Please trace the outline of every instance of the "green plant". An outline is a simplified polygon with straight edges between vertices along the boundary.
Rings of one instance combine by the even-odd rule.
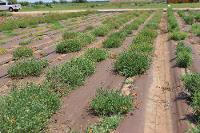
[[[70,40],[65,40],[59,43],[56,47],[56,52],[59,53],[66,53],[80,51],[82,47],[81,42],[77,39],[68,39]]]
[[[139,53],[132,51],[128,51],[123,53],[117,57],[117,61],[115,63],[115,70],[119,73],[127,77],[129,77],[137,75],[142,74],[149,68],[150,64],[150,59],[147,55],[140,53]]]
[[[31,40],[26,40],[22,41],[18,44],[23,46],[26,45],[27,45],[31,43]]]
[[[97,95],[96,96],[92,101],[90,105],[92,110],[99,115],[113,115],[124,114],[128,112],[132,109],[133,105],[133,100],[131,96],[127,96],[123,95],[118,91],[110,90],[105,90],[101,89],[97,91]]]
[[[125,38],[126,35],[122,32],[117,32],[112,34],[111,34],[106,41],[103,42],[103,47],[106,48],[115,48],[119,47],[122,43],[122,42]]]
[[[185,46],[184,43],[180,42],[179,42],[176,49],[176,62],[179,67],[183,67],[186,68],[192,65],[192,52],[191,48]]]
[[[46,80],[50,86],[51,89],[55,92],[61,95],[62,95],[68,92],[72,89],[83,84],[85,80],[85,76],[84,75],[81,71],[77,65],[72,65],[71,62],[67,62],[61,66],[50,69],[46,76]]]
[[[192,97],[192,104],[191,102],[192,107],[194,110],[195,114],[199,115],[200,113],[200,91],[198,90],[199,91],[195,91]]]
[[[182,77],[182,81],[183,81],[185,87],[191,94],[192,95],[195,93],[193,92],[200,91],[200,74],[196,73],[192,73],[190,74],[186,74]]]
[[[24,58],[25,57],[29,57],[33,56],[33,52],[31,48],[25,46],[21,46],[23,47],[20,47],[16,49],[15,50],[13,53],[13,55],[14,59]]]
[[[15,88],[15,90],[11,92],[8,96],[1,97],[0,104],[1,108],[0,109],[0,132],[16,132],[14,133],[21,132],[39,132],[45,127],[47,122],[50,117],[58,108],[60,104],[60,102],[58,96],[48,90],[48,87],[43,86],[45,85],[40,86],[32,84],[28,84],[20,88]]]
[[[81,43],[82,47],[83,47],[91,43],[95,40],[95,36],[92,34],[87,32],[85,33],[79,33],[77,37],[77,38]]]
[[[200,36],[200,24],[193,24],[192,27],[192,31],[195,35]]]
[[[179,31],[173,31],[175,32],[171,32],[170,37],[172,40],[181,41],[179,40],[183,40],[189,35],[187,33]]]
[[[43,60],[31,59],[26,59],[18,61],[12,65],[8,68],[8,75],[11,77],[21,77],[32,76],[36,76],[40,75],[41,71],[42,73],[43,68],[47,67],[48,63],[47,60]]]
[[[109,31],[109,27],[107,25],[103,25],[101,26],[100,26],[96,28],[95,28],[93,32],[95,36],[103,36],[107,35]]]
[[[77,58],[71,60],[71,65],[73,66],[75,66],[73,65],[78,66],[79,70],[82,72],[85,77],[87,77],[93,73],[95,72],[95,63],[87,58],[81,57]]]
[[[8,51],[4,48],[0,48],[0,55],[6,54],[7,52]]]
[[[179,26],[173,12],[172,8],[168,8],[167,12],[168,22],[168,29],[170,32],[179,31]]]
[[[63,38],[64,40],[69,39],[73,39],[77,37],[79,33],[80,32],[72,32],[66,31],[65,33],[64,31]]]
[[[99,62],[106,59],[108,56],[108,55],[107,51],[97,48],[91,48],[87,50],[84,55],[85,57],[95,62]]]
[[[121,120],[121,116],[119,115],[115,115],[113,116],[107,117],[103,117],[101,121],[99,123],[95,124],[92,125],[88,127],[86,133],[92,133],[90,132],[95,133],[109,133],[116,129],[119,124],[120,120]]]

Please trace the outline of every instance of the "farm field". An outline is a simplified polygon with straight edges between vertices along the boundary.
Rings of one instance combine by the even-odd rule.
[[[200,87],[200,54],[200,11],[188,10],[174,10],[174,8],[184,7],[197,7],[189,4],[176,4],[169,7],[162,3],[160,9],[153,10],[123,11],[101,12],[93,10],[78,12],[54,12],[38,14],[14,15],[7,13],[1,15],[0,30],[0,132],[32,132],[63,133],[130,133],[182,133],[186,132],[193,133],[200,133]],[[24,11],[29,11],[29,9],[24,9]],[[111,8],[108,3],[108,8]]]

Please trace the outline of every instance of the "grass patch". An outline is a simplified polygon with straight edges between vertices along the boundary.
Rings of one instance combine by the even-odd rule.
[[[107,40],[103,43],[103,47],[106,48],[115,48],[120,47],[122,43],[125,38],[126,34],[125,36],[125,33],[121,32],[118,32],[111,34]]]
[[[173,8],[168,8],[167,12],[168,24],[168,30],[171,32],[177,31],[181,30],[179,29],[179,25],[178,24],[175,15],[174,17],[174,13],[172,9]]]
[[[133,100],[131,96],[126,96],[122,95],[119,91],[109,90],[105,90],[99,89],[101,90],[98,90],[96,97],[93,99],[90,105],[92,110],[99,115],[104,115],[108,116],[113,115],[124,114],[130,111],[134,105],[133,104]]]
[[[60,102],[58,96],[48,90],[48,87],[35,85],[33,84],[29,84],[19,88],[18,88],[13,91],[7,96],[1,97],[0,104],[1,108],[0,109],[0,132],[39,132],[45,127],[47,122],[50,117],[58,108],[60,104]]]
[[[110,29],[109,28],[107,25],[103,25],[101,26],[100,26],[94,29],[93,34],[96,36],[102,36],[102,37],[108,34]]]
[[[27,59],[25,60],[26,59],[18,61],[12,65],[8,68],[8,75],[11,77],[19,77],[34,76],[39,76],[44,68],[47,67],[48,63],[47,60],[43,60],[31,59]]]
[[[108,117],[103,117],[100,121],[99,123],[95,124],[92,125],[88,127],[86,133],[92,133],[90,132],[95,133],[109,133],[116,129],[120,122],[121,118],[121,116],[119,115],[116,115]]]
[[[24,46],[22,47],[20,47],[16,49],[15,50],[13,53],[13,57],[14,59],[18,59],[28,57],[32,57],[33,56],[33,52],[31,48]]]

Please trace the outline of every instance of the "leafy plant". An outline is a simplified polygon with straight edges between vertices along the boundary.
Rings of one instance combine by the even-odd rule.
[[[109,31],[109,27],[107,25],[103,25],[101,26],[100,26],[96,28],[95,28],[93,32],[95,36],[103,36],[107,35]]]
[[[74,66],[78,66],[79,70],[82,72],[85,77],[87,77],[93,73],[95,72],[95,63],[87,58],[81,57],[73,59],[72,58],[71,64],[72,66],[76,65]]]
[[[200,36],[200,24],[193,24],[192,27],[192,31],[195,35]]]
[[[200,91],[200,74],[196,73],[192,73],[190,74],[186,74],[182,77],[182,81],[183,81],[185,87],[191,94],[192,95],[195,93],[193,92]]]
[[[180,42],[181,43],[178,43],[176,51],[176,62],[179,67],[182,67],[186,68],[190,66],[191,66],[192,62],[192,52],[191,48],[185,46],[184,43]]]
[[[172,8],[168,8],[167,12],[168,22],[168,30],[171,32],[179,31],[179,26],[173,12]]]
[[[63,38],[64,40],[69,39],[73,39],[77,37],[79,33],[80,32],[72,32],[66,31],[65,33],[64,31]]]
[[[122,32],[117,32],[112,34],[111,34],[107,40],[103,43],[103,47],[106,48],[115,48],[119,47],[122,43],[122,42],[125,38],[126,35]]]
[[[8,96],[1,97],[0,104],[1,108],[0,109],[0,132],[39,132],[45,127],[47,122],[50,117],[58,108],[60,104],[60,103],[59,99],[57,95],[49,91],[47,87],[45,86],[40,86],[32,84],[28,84],[20,88],[15,88],[15,90],[11,92]]]
[[[43,60],[31,59],[26,59],[19,61],[15,63],[8,68],[8,75],[11,77],[19,77],[34,76],[39,76],[43,69],[43,68],[47,67],[48,63],[47,60]]]
[[[25,46],[21,47],[20,47],[16,49],[15,50],[13,53],[14,60],[15,59],[24,58],[25,57],[29,57],[33,56],[33,52],[32,49]]]
[[[116,62],[115,63],[115,69],[116,71],[124,76],[129,77],[137,75],[142,74],[149,68],[150,64],[150,58],[146,55],[138,53],[136,53],[132,51],[128,51],[123,53],[118,57]]]
[[[109,90],[105,90],[99,89],[96,96],[92,101],[90,105],[92,110],[93,109],[98,115],[114,115],[123,114],[128,112],[132,109],[133,105],[133,100],[131,96],[126,96],[122,95],[119,91]]]
[[[56,52],[59,53],[66,53],[80,51],[82,47],[81,42],[77,39],[68,39],[70,40],[65,40],[59,43],[56,47]]]
[[[120,122],[121,118],[121,116],[119,115],[116,115],[108,117],[103,117],[101,121],[99,123],[95,124],[92,125],[88,127],[86,133],[92,133],[90,132],[95,133],[109,133],[116,129]]]
[[[18,44],[24,46],[30,44],[31,42],[31,40],[24,40],[26,41],[22,41]]]
[[[86,51],[84,56],[89,59],[95,62],[99,62],[106,59],[108,56],[108,55],[107,51],[97,48],[91,48]]]
[[[176,32],[172,32],[170,35],[170,37],[172,40],[181,41],[179,40],[183,40],[189,35],[187,33],[179,31],[174,31]]]
[[[46,76],[46,80],[50,86],[51,89],[55,92],[61,95],[62,95],[68,92],[72,89],[83,84],[85,79],[85,76],[81,71],[77,65],[72,65],[71,62],[67,62],[61,66],[50,69]]]

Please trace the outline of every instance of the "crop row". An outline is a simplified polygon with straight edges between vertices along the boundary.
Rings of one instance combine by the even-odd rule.
[[[77,17],[84,16],[92,13],[96,13],[95,12],[87,11],[83,12],[73,13],[49,13],[42,16],[31,18],[25,18],[27,17],[15,19],[10,19],[4,22],[0,25],[0,31],[12,30],[18,28],[24,28],[36,25],[43,23],[52,23],[56,21],[72,18]]]
[[[45,81],[40,85],[28,84],[20,88],[16,88],[8,95],[1,98],[0,103],[1,107],[0,112],[0,132],[38,132],[42,130],[46,125],[47,121],[55,111],[59,108],[60,104],[59,96],[62,96],[67,93],[73,89],[77,86],[84,84],[85,79],[93,73],[95,72],[95,64],[100,61],[105,59],[107,56],[107,52],[100,49],[93,48],[87,50],[85,54],[81,57],[72,59],[71,61],[67,62],[60,66],[55,67],[51,69],[47,72]]]
[[[127,12],[129,13],[124,13],[114,17],[109,18],[104,21],[102,25],[99,26],[94,29],[89,30],[86,32],[65,32],[63,36],[63,41],[62,41],[57,45],[56,50],[59,53],[67,53],[71,52],[80,51],[82,47],[83,47],[89,44],[94,41],[96,37],[100,36],[104,36],[108,34],[111,30],[115,29],[119,29],[121,25],[122,25],[128,21],[129,21],[134,17],[138,15],[138,13],[136,12]]]
[[[140,24],[142,24],[146,19],[149,15],[150,14],[146,12],[140,15],[142,16],[139,17],[131,23],[127,25],[119,31],[111,34],[108,38],[108,39],[103,42],[103,47],[106,48],[116,48],[121,46],[123,41],[124,41],[127,35],[131,34],[133,30],[137,30]]]
[[[167,12],[168,22],[168,30],[170,33],[170,38],[173,40],[180,41],[178,40],[183,40],[187,37],[187,33],[180,31],[180,29],[175,16],[174,17],[174,13],[172,9],[173,8],[168,8]]]
[[[141,32],[139,33],[133,41],[133,43],[128,50],[121,54],[117,57],[117,61],[115,63],[115,69],[118,73],[127,77],[131,77],[136,75],[143,74],[149,68],[151,61],[151,55],[153,51],[153,42],[155,38],[157,35],[157,31],[158,25],[160,21],[161,15],[160,13],[156,13],[151,19]]]
[[[184,46],[186,45],[182,42],[179,42],[176,49],[176,61],[178,66],[181,67],[186,68],[192,65],[192,49],[190,47]]]
[[[200,13],[198,12],[194,13],[196,12],[187,11],[189,12],[181,11],[179,11],[178,13],[183,19],[186,23],[187,24],[192,25],[192,30],[191,28],[192,33],[193,33],[198,36],[200,36],[200,24],[198,23],[200,20]]]
[[[25,46],[22,46],[18,48],[13,52],[13,58],[17,60],[20,59],[20,60],[15,62],[14,64],[9,67],[8,72],[9,76],[14,77],[20,77],[32,76],[37,75],[42,72],[43,68],[47,67],[40,64],[40,60],[39,62],[35,59],[29,59],[27,60],[23,58],[31,57],[32,58],[33,57],[33,53],[32,49]],[[65,53],[79,51],[81,50],[81,48],[89,44],[94,41],[96,37],[93,33],[95,29],[91,29],[86,32],[65,32],[63,35],[63,40],[65,41],[62,41],[57,45],[56,50],[59,53]],[[103,25],[110,25],[110,21],[112,21],[114,25],[119,25],[123,24],[123,22],[127,21],[132,18],[132,17],[137,15],[137,13],[127,12],[129,13],[124,13],[117,16],[111,17],[107,20],[105,20]]]

